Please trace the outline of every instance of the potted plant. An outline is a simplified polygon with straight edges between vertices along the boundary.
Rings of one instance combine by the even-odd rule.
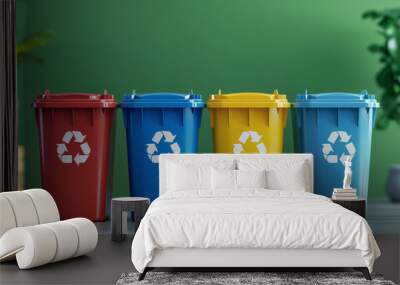
[[[377,44],[373,44],[368,47],[370,51],[379,55],[379,60],[383,64],[376,77],[377,83],[383,90],[380,100],[382,108],[377,118],[377,129],[385,129],[391,121],[395,122],[400,125],[400,8],[393,8],[381,11],[372,10],[363,14],[363,19],[370,19],[376,22],[379,28],[379,33],[383,38],[381,43]],[[389,171],[386,187],[387,192],[392,201],[400,202],[400,165],[393,165]]]

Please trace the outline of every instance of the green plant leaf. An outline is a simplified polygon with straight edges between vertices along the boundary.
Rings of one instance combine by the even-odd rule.
[[[387,31],[387,29],[392,23],[391,19],[387,17],[385,17],[381,18],[378,22],[378,26],[379,26],[384,29],[385,29],[385,34]]]
[[[377,44],[373,44],[369,46],[368,49],[370,51],[373,53],[377,53],[380,52],[384,53],[385,51],[385,47],[381,45]]]
[[[390,66],[391,65],[387,65],[383,68],[382,68],[380,72],[378,72],[376,79],[379,86],[383,87],[384,88],[388,86],[392,86],[395,81],[394,75]]]
[[[54,32],[48,31],[44,32],[41,32],[35,33],[29,36],[19,43],[18,42],[16,50],[17,52],[17,56],[25,56],[31,52],[35,48],[47,45],[49,41],[52,37]]]
[[[381,17],[381,12],[380,12],[373,10],[369,10],[371,11],[367,11],[362,14],[362,18],[365,19],[373,19],[373,20],[377,19]]]

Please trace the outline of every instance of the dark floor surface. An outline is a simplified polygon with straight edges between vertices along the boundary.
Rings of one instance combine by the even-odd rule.
[[[109,222],[96,224],[100,235],[99,240],[96,250],[88,255],[51,264],[28,270],[19,270],[16,261],[0,264],[0,285],[10,285],[25,284],[29,285],[50,284],[115,284],[122,273],[131,272],[135,271],[130,258],[131,246],[133,235],[128,236],[124,242],[112,242],[111,239]],[[385,278],[394,281],[395,283],[399,281],[400,236],[378,236],[376,237],[383,256],[377,260],[375,268],[376,273],[384,274]],[[128,224],[128,231],[132,234],[133,230],[133,226]],[[343,271],[332,267],[332,269],[323,271]],[[320,271],[316,268],[310,269],[304,271]],[[290,271],[298,271],[291,269]],[[276,269],[270,269],[276,271]]]
[[[19,270],[16,261],[0,264],[0,285],[33,284],[115,284],[122,273],[135,271],[130,258],[132,236],[120,243],[111,242],[111,236],[107,234],[103,234],[99,236],[99,241],[96,250],[86,256],[83,256],[27,270]]]

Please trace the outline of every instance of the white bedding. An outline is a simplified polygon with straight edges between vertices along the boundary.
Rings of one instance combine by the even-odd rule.
[[[288,191],[248,189],[237,191],[221,191],[210,193],[194,191],[172,192],[164,194],[153,202],[141,223],[134,238],[132,246],[132,261],[136,269],[141,273],[152,258],[155,249],[176,248],[267,248],[280,249],[284,248],[295,249],[359,249],[368,269],[372,271],[374,260],[381,254],[367,222],[360,216],[332,202],[328,198],[314,194],[296,191]]]

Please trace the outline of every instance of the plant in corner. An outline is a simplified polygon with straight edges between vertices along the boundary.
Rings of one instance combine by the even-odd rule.
[[[46,46],[53,35],[53,32],[49,31],[43,32],[36,32],[25,38],[20,42],[17,43],[16,50],[18,64],[27,59],[32,59],[36,63],[42,63],[45,61],[42,57],[35,55],[32,51],[36,48]],[[18,186],[19,190],[24,189],[25,173],[25,147],[23,144],[18,146],[18,162],[19,168],[18,179],[19,177]]]
[[[392,120],[400,125],[400,8],[386,9],[388,10],[378,11],[374,10],[365,12],[362,17],[365,19],[371,19],[377,22],[379,29],[379,33],[383,38],[382,42],[378,44],[373,44],[368,48],[371,52],[379,54],[379,59],[382,64],[382,67],[376,77],[377,83],[383,90],[380,100],[382,109],[377,119],[377,129],[385,129]],[[400,202],[400,165],[393,165],[389,171],[386,187],[387,192],[392,201]]]
[[[43,63],[44,60],[40,57],[37,56],[32,53],[32,50],[38,47],[45,46],[47,45],[50,39],[53,35],[54,34],[50,31],[45,31],[47,32],[38,32],[31,35],[26,38],[22,41],[18,43],[16,48],[17,54],[18,59],[30,57],[31,58],[35,61],[39,63]]]
[[[363,18],[367,18],[376,21],[379,28],[379,32],[383,37],[382,43],[378,44],[373,44],[369,46],[369,50],[380,55],[379,60],[383,65],[376,78],[378,84],[383,90],[381,98],[382,111],[378,117],[377,126],[378,129],[385,129],[388,125],[390,121],[394,121],[400,124],[400,41],[400,8],[391,9],[382,11],[369,11],[363,14]]]

